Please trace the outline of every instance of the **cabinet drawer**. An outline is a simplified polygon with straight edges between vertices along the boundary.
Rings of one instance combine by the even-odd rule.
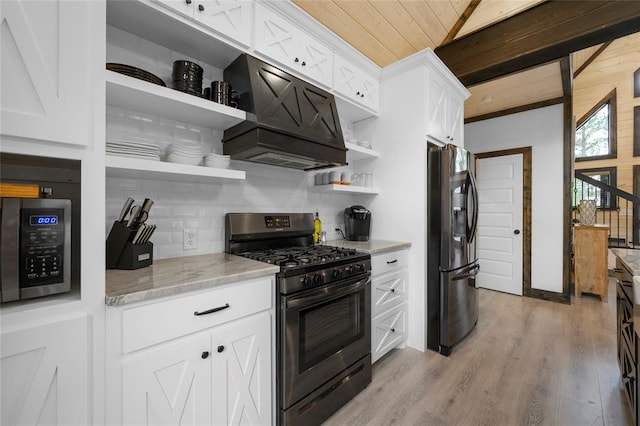
[[[395,306],[406,301],[407,271],[401,270],[392,273],[374,277],[372,280],[372,318]]]
[[[408,263],[408,250],[399,250],[391,252],[374,255],[371,259],[372,265],[372,275],[377,275],[407,267]]]
[[[405,340],[407,332],[406,304],[402,304],[372,319],[372,334],[371,338],[372,346],[372,362],[375,362],[392,349]]]
[[[122,309],[122,342],[123,354],[133,351],[181,336],[208,328],[261,311],[271,308],[274,295],[271,279],[263,279],[233,285],[205,292],[136,307]],[[216,307],[222,309],[215,311]]]

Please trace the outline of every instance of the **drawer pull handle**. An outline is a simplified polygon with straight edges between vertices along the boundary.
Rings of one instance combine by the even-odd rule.
[[[226,309],[230,307],[230,306],[228,303],[223,306],[218,307],[214,308],[201,312],[196,311],[195,310],[194,315],[197,316],[205,315],[213,313]]]
[[[224,351],[225,347],[223,345],[219,345],[217,348],[217,352],[220,353],[222,353]]]
[[[398,262],[398,259],[395,259],[391,261],[388,261],[385,263],[389,264],[393,264]]]
[[[208,351],[204,351],[203,353],[202,351],[201,358],[204,359],[208,358],[209,354],[209,352]]]

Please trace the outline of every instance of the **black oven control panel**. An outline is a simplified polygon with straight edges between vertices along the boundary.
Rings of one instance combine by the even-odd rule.
[[[65,224],[64,209],[52,208],[23,208],[21,212],[20,252],[21,274],[20,284],[21,288],[59,283],[64,280],[64,266]]]
[[[335,262],[330,265],[316,265],[320,269],[314,270],[311,266],[305,271],[295,275],[284,277],[280,284],[280,293],[285,294],[327,285],[357,277],[370,275],[371,267],[370,257],[368,255],[365,259],[349,261],[340,264]]]
[[[287,215],[277,215],[279,216],[272,215],[268,215],[264,217],[265,219],[265,224],[266,228],[288,228],[291,226],[290,217]]]

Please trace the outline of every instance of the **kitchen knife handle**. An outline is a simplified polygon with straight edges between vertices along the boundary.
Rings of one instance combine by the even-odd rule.
[[[195,316],[198,316],[205,315],[213,313],[229,308],[231,306],[227,303],[223,306],[222,306],[214,308],[204,311],[200,312],[196,311],[194,313]]]

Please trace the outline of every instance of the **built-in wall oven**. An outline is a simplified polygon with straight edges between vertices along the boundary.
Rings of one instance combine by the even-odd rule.
[[[276,278],[277,283],[276,338],[278,423],[285,425],[319,425],[371,382],[371,300],[370,255],[347,249],[312,244],[313,214],[252,214],[229,213],[226,218],[226,232],[227,252],[278,265],[281,269]]]

